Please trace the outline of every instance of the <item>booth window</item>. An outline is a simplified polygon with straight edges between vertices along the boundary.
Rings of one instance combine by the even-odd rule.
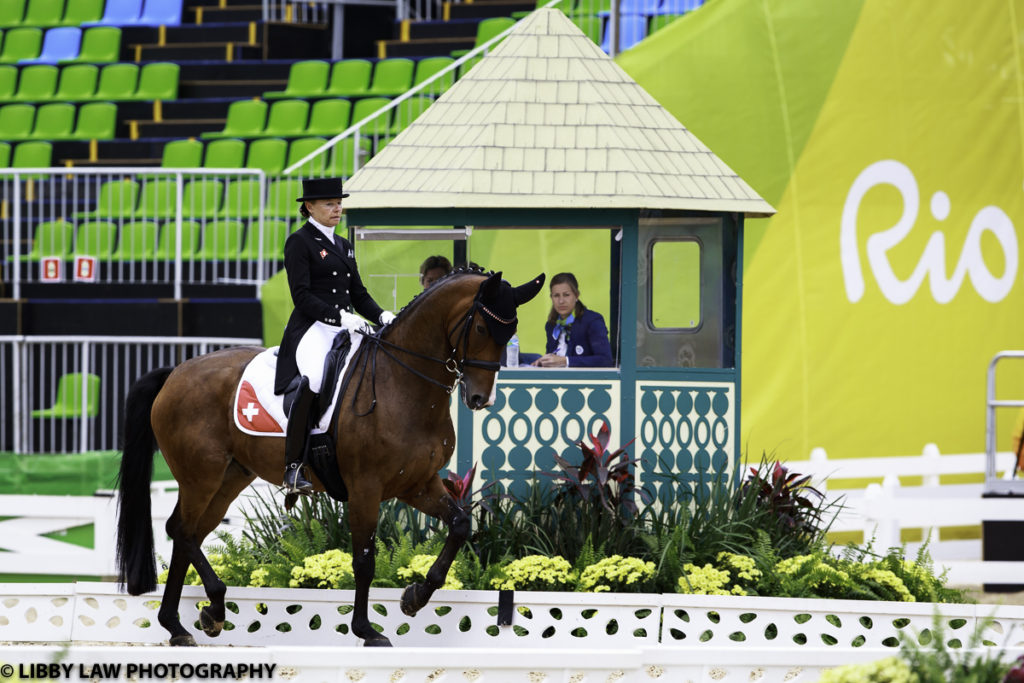
[[[652,244],[650,259],[651,294],[650,323],[654,329],[697,329],[701,323],[701,244],[695,240],[658,240]]]

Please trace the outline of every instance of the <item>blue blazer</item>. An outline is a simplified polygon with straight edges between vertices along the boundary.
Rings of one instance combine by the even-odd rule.
[[[602,315],[588,309],[575,319],[568,332],[567,347],[567,358],[569,367],[614,367],[608,331]],[[546,353],[554,353],[557,347],[557,342],[551,335],[556,324],[550,322],[545,325]]]

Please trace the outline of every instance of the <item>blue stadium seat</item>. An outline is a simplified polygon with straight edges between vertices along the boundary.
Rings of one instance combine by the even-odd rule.
[[[79,55],[82,32],[79,27],[59,27],[46,30],[41,51],[39,56],[33,59],[25,59],[19,60],[19,64],[56,64],[62,60],[74,59]]]
[[[183,0],[146,0],[143,10],[135,24],[149,26],[167,25],[174,26],[181,24]]]
[[[618,53],[627,50],[644,39],[647,34],[647,17],[642,15],[621,15],[619,24]],[[611,44],[610,29],[610,22],[606,22],[603,39],[601,47],[606,53],[610,53]]]
[[[106,0],[106,3],[103,16],[99,21],[92,24],[86,24],[82,26],[99,25],[112,25],[117,26],[126,25],[130,25],[136,22],[142,12],[142,0]]]
[[[703,0],[662,0],[655,14],[682,14],[696,9],[703,4]]]

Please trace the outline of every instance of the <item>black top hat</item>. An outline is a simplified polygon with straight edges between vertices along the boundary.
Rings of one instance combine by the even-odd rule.
[[[342,178],[337,177],[335,178],[318,178],[302,180],[302,196],[297,199],[298,202],[317,199],[323,199],[344,198],[350,195],[342,192]]]

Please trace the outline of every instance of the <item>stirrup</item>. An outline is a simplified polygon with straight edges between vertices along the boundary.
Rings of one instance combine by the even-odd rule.
[[[298,463],[289,463],[286,467],[284,479],[284,486],[288,494],[308,494],[313,492],[313,485],[305,479],[302,473],[302,466]]]

